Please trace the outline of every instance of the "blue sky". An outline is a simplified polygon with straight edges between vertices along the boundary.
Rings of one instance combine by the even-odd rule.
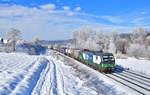
[[[0,0],[0,3],[3,4],[16,4],[25,6],[29,6],[31,7],[35,6],[39,7],[38,6],[50,3],[52,3],[56,5],[57,9],[61,9],[63,5],[64,6],[68,6],[72,8],[79,6],[82,8],[82,11],[88,13],[98,15],[118,15],[122,14],[131,13],[137,11],[144,11],[148,9],[150,9],[150,1],[148,0],[93,0],[95,1],[91,0]]]
[[[102,29],[107,30],[119,30],[128,32],[132,28],[140,26],[149,28],[150,22],[150,1],[148,0],[0,0],[0,30],[1,32],[0,34],[2,37],[5,33],[1,31],[9,31],[9,28],[15,27],[23,31],[23,36],[25,39],[29,39],[29,40],[33,38],[33,36],[36,36],[42,39],[56,40],[61,39],[66,39],[71,38],[71,36],[73,32],[72,31],[82,26],[89,26],[97,29],[98,30]]]

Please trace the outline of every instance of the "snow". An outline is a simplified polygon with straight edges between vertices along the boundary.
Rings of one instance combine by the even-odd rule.
[[[71,92],[68,94],[71,95],[133,95],[129,93],[125,94],[125,92],[126,92],[124,88],[119,88],[122,86],[119,86],[114,83],[105,76],[94,70],[76,61],[72,61],[65,59],[64,61],[64,58],[57,56],[56,59],[59,60],[57,59],[61,60],[62,65],[63,65],[68,68],[68,70],[69,71],[63,71],[65,72],[64,74],[69,77],[66,77],[63,79],[68,78],[68,80],[66,80],[70,83],[69,84],[65,84],[66,86],[68,85],[72,85],[74,86],[69,86],[67,90],[67,92]],[[72,92],[74,91],[74,89],[70,87],[73,87],[77,89],[74,93]],[[73,80],[69,81],[71,77],[71,79]],[[63,70],[67,70],[67,69],[63,69]],[[71,93],[73,93],[74,94],[70,94]]]
[[[3,43],[6,44],[8,43],[8,40],[3,40]]]
[[[150,60],[138,59],[130,57],[126,59],[116,59],[116,64],[121,66],[125,68],[129,68],[130,69],[141,73],[146,74],[150,76],[150,68],[149,70],[150,66]]]
[[[50,51],[49,54],[36,56],[37,55],[30,55],[22,53],[0,53],[0,95],[133,95],[133,93],[129,91],[130,92],[126,92],[126,90],[123,86],[119,85],[106,77],[102,74],[76,61],[75,60],[71,61],[67,58],[62,57],[62,56]]]
[[[33,56],[28,56],[24,54],[19,54],[11,53],[13,54],[0,53],[0,95],[6,95],[10,93],[14,90],[16,85],[21,81],[28,72],[28,71],[32,66],[32,65],[36,64],[33,62],[37,59]]]
[[[40,58],[38,62],[37,60],[37,63],[32,67],[33,68],[29,70],[27,76],[25,76],[23,80],[19,83],[15,89],[13,90],[12,95],[19,95],[17,94],[22,95],[29,95],[32,93],[30,92],[34,92],[35,89],[37,93],[38,89],[39,86],[40,88],[40,86],[38,82],[40,81],[41,74],[43,77],[43,73],[42,72],[47,66],[48,61],[45,59]],[[38,88],[37,86],[38,84]]]

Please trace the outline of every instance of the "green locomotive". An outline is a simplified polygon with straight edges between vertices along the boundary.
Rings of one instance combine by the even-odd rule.
[[[115,67],[115,59],[112,53],[105,53],[90,51],[80,51],[79,54],[78,59],[86,64],[91,66],[102,72],[112,72],[112,71]]]

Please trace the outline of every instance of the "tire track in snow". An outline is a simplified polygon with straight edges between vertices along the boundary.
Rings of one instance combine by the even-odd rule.
[[[51,63],[50,66],[51,67],[50,72],[51,74],[50,79],[51,77],[50,81],[51,85],[50,83],[50,95],[58,95],[57,90],[58,89],[57,86],[57,81],[56,72],[56,68],[55,64],[51,59],[50,62]]]
[[[29,72],[21,81],[10,94],[13,95],[32,95],[30,94],[35,95],[64,95],[64,87],[63,74],[61,72],[60,67],[59,69],[56,65],[56,61],[55,63],[52,59],[49,59],[49,60],[44,57],[44,59],[41,59],[37,60],[31,69],[29,69]]]
[[[14,95],[31,95],[31,94],[39,79],[42,71],[47,67],[48,61],[48,60],[44,58],[40,58],[36,63],[29,71],[28,75],[25,76],[25,77],[17,86],[12,92],[11,94]]]
[[[65,95],[63,94],[67,95],[65,93],[65,86],[63,73],[61,67],[58,67],[61,65],[56,65],[56,64],[60,64],[59,63],[55,63],[55,64],[57,70],[56,69],[57,82],[57,86],[59,87],[58,90],[59,95]]]
[[[64,77],[59,67],[59,70],[57,67],[58,74],[57,72],[57,76],[59,73],[59,80],[62,80],[61,84],[62,85],[58,86],[62,88],[61,92],[62,90],[61,94],[62,92],[65,93],[65,89],[63,88],[65,88],[64,81]]]
[[[51,75],[51,88],[50,95],[64,95],[64,91],[65,93],[64,88],[64,80],[63,75],[60,68],[56,66],[58,65],[55,65],[58,63],[54,62],[55,61],[50,59],[49,61],[51,61],[50,67],[52,68],[50,69]]]
[[[50,76],[49,71],[50,71],[50,65],[49,62],[48,62],[46,69],[42,71],[40,79],[38,80],[37,84],[34,89],[33,88],[32,95],[41,95],[44,94],[44,92],[46,92],[46,93],[50,91],[47,91],[47,90],[49,90],[50,88],[49,88],[49,85],[48,86],[47,85],[45,85],[45,83],[48,83],[47,81],[50,81],[50,79],[49,76]],[[43,89],[43,88],[45,88]],[[46,86],[46,87],[45,87]],[[45,91],[46,90],[46,91]]]
[[[0,95],[7,95],[13,92],[13,90],[15,90],[18,84],[24,79],[25,76],[26,76],[21,73],[21,74],[18,75],[17,76],[15,76],[10,79],[11,80],[10,83],[9,83],[3,87],[4,89],[0,91]],[[39,60],[37,59],[31,63],[27,68],[24,69],[27,71],[31,70],[33,66],[35,65],[36,62]],[[14,64],[12,66],[13,67],[14,65],[16,65],[15,67],[18,67],[20,64]],[[7,90],[7,91],[3,91],[3,90]],[[10,88],[8,88],[9,86]],[[13,69],[13,68],[12,68]],[[25,73],[25,72],[24,73]]]

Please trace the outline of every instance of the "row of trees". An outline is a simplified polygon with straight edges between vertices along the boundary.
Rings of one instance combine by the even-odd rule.
[[[81,28],[75,31],[73,35],[74,41],[74,47],[77,48],[84,48],[92,50],[101,50],[105,52],[111,52],[116,54],[118,53],[125,54],[130,56],[134,56],[138,58],[139,57],[149,57],[150,59],[150,34],[149,30],[142,28],[135,28],[131,33],[127,33],[107,32],[107,33],[103,31],[96,31],[88,27],[81,27]]]
[[[74,44],[71,45],[72,47],[77,48],[82,48],[96,51],[111,52],[115,54],[122,53],[120,54],[125,54],[130,56],[134,56],[138,58],[139,57],[149,57],[150,59],[150,30],[142,28],[136,28],[130,33],[122,33],[112,32],[108,32],[101,30],[102,31],[97,31],[89,27],[81,27],[81,28],[75,31],[73,35],[74,40]],[[12,48],[13,51],[15,51],[16,42],[19,42],[21,38],[21,31],[17,29],[11,29],[10,31],[6,33],[6,38],[8,41],[8,45],[7,43],[8,48]],[[35,37],[34,42],[35,44],[40,39],[36,38]]]
[[[17,29],[12,28],[12,29],[9,30],[11,31],[6,32],[6,37],[4,38],[6,38],[8,42],[5,44],[1,45],[0,50],[0,51],[5,52],[14,52],[14,51],[27,53],[30,54],[40,54],[45,52],[45,48],[38,44],[39,39],[37,38],[39,37],[33,37],[33,40],[30,42],[26,41],[22,39],[21,38],[21,31]]]
[[[73,35],[74,43],[74,47],[77,48],[82,48],[96,51],[108,49],[109,41],[109,39],[107,39],[108,36],[104,34],[102,33],[104,32],[100,32],[98,33],[97,31],[90,29],[92,28],[86,27],[81,27],[81,28],[75,31]]]
[[[122,53],[123,54],[128,54],[130,56],[134,56],[138,58],[139,57],[149,57],[150,59],[150,34],[149,30],[147,30],[143,28],[137,28],[133,30],[132,33],[128,34],[128,36],[126,37],[122,37],[118,36],[117,35],[118,39],[112,41],[114,42],[116,47],[116,51],[118,51]]]

